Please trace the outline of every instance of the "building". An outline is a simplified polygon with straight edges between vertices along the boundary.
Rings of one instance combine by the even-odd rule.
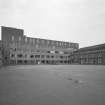
[[[5,65],[13,64],[11,65],[23,64],[92,64],[101,65],[105,65],[105,44],[102,44],[88,47],[82,48],[79,49],[79,44],[77,43],[73,43],[61,41],[51,40],[46,39],[34,38],[28,37],[24,35],[24,31],[25,30],[8,27],[1,26],[1,31],[2,39],[0,45],[0,65],[4,64]]]
[[[13,28],[9,27],[6,27],[2,26],[1,29],[2,38],[3,46],[3,63],[6,64],[70,64],[69,56],[72,52],[77,50],[79,48],[79,44],[77,43],[73,43],[61,41],[51,40],[46,39],[34,38],[28,37],[24,35],[24,30],[20,29]]]
[[[0,40],[0,68],[2,65],[2,44]]]
[[[72,64],[90,64],[101,65],[105,65],[105,44],[101,44],[99,45],[91,46],[89,47],[81,48],[76,51],[73,52],[69,57],[69,62]]]

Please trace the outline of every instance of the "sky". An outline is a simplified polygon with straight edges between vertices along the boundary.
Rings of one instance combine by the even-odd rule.
[[[0,0],[0,26],[14,27],[17,28],[24,29],[24,34],[30,37],[39,38],[49,39],[54,40],[67,41],[77,43],[79,43],[80,47],[84,47],[94,45],[105,43],[105,0]]]

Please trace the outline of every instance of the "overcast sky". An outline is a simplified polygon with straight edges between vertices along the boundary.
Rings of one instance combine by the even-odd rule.
[[[80,45],[80,47],[82,47],[99,44],[104,43],[105,43],[105,0],[0,0],[0,25],[24,29],[25,33],[25,35],[38,38],[45,38],[55,40],[67,41],[72,42],[79,43]]]

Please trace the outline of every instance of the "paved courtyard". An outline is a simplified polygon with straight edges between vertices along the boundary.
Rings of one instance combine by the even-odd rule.
[[[33,66],[29,65],[22,65],[20,66],[10,66],[2,68],[0,68],[0,105],[105,105],[105,66],[79,65],[37,65]]]

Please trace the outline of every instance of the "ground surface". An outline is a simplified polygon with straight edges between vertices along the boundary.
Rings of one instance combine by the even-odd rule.
[[[21,66],[11,66],[0,69],[0,105],[105,105],[105,66],[101,66],[77,65],[44,65],[28,66],[25,65]]]

